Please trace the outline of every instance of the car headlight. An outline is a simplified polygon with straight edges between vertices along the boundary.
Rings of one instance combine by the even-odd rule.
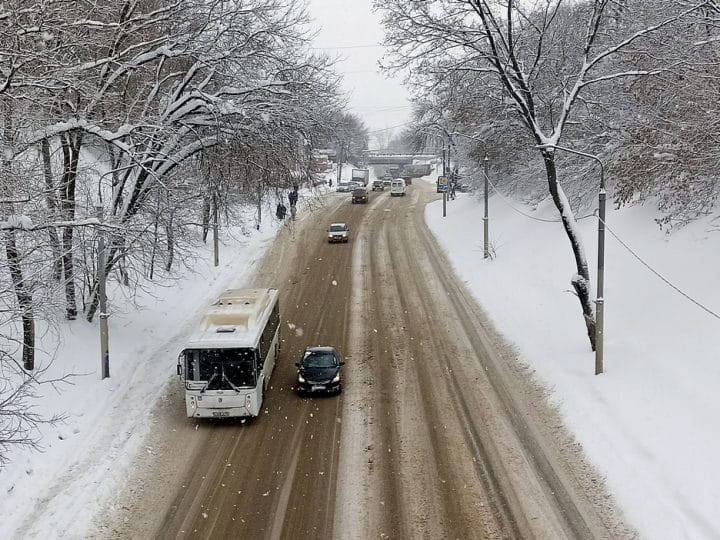
[[[340,373],[338,372],[332,380],[332,383],[336,383],[340,382]]]
[[[301,383],[305,383],[306,381],[302,374],[299,373],[298,376],[298,382]]]

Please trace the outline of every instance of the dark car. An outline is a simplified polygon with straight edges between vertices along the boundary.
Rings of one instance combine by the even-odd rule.
[[[352,191],[352,203],[368,203],[368,194],[366,188],[357,188]]]
[[[296,362],[297,370],[297,393],[340,393],[342,389],[342,383],[341,379],[343,362],[334,347],[328,346],[307,347],[300,362]]]
[[[373,181],[372,186],[372,190],[375,191],[384,191],[384,185],[383,180],[379,180],[377,179]]]

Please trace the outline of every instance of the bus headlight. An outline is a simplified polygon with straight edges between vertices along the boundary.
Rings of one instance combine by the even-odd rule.
[[[249,394],[247,394],[245,400],[245,405],[246,409],[250,410],[252,402],[252,396]]]

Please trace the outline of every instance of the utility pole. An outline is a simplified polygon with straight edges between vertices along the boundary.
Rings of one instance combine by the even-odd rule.
[[[337,180],[336,185],[339,185],[341,181],[342,175],[343,152],[344,143],[341,143],[338,155],[338,159]]]
[[[601,169],[599,196],[598,194],[599,204],[598,243],[598,269],[596,303],[596,326],[595,375],[603,373],[604,341],[604,269],[605,247],[606,193],[603,166],[601,161],[597,159]]]
[[[446,217],[447,213],[446,209],[447,203],[447,191],[448,187],[446,182],[445,187],[443,194],[443,217]],[[446,152],[445,147],[443,147],[443,178],[447,179]]]
[[[489,159],[486,153],[484,160],[484,210],[484,259],[489,258],[489,200],[488,186],[489,182],[488,173],[488,167]]]
[[[106,290],[106,275],[105,234],[100,227],[98,241],[98,294],[100,311],[99,316],[101,355],[101,379],[110,378],[109,365],[109,341],[108,320]],[[101,225],[103,220],[103,205],[96,206],[97,217]]]

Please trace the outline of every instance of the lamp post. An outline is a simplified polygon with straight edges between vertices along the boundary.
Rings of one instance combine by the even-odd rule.
[[[605,247],[606,191],[603,163],[597,156],[579,151],[555,145],[539,145],[538,148],[543,149],[552,148],[564,151],[591,159],[597,162],[600,167],[600,182],[598,198],[598,268],[596,301],[595,356],[595,375],[603,373],[604,349],[604,269]]]
[[[484,160],[484,210],[484,259],[489,258],[489,201],[488,185],[489,181],[488,176],[488,166],[489,158],[486,153]]]

